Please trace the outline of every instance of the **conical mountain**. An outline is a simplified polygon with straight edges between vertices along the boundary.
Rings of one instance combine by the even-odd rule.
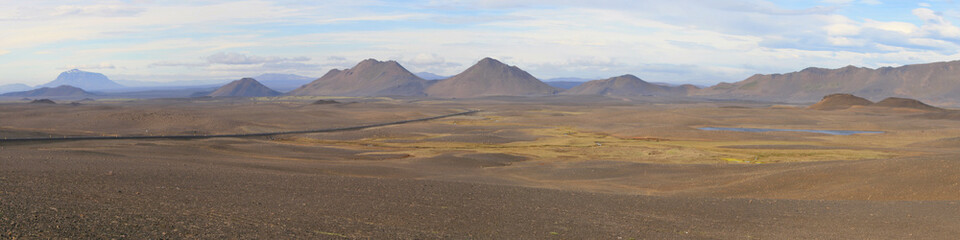
[[[361,62],[351,69],[341,70],[334,69],[318,79],[292,91],[287,95],[308,96],[325,96],[329,95],[340,96],[424,96],[424,89],[429,85],[427,81],[416,76],[400,65],[395,61],[388,61],[384,62],[373,59],[368,59]]]
[[[530,96],[555,94],[559,90],[542,82],[528,73],[515,66],[509,66],[491,58],[485,58],[463,72],[447,79],[442,80],[426,89],[426,93],[430,96],[458,98],[466,98],[486,96]]]
[[[808,106],[808,109],[821,110],[835,110],[846,109],[855,106],[866,106],[874,104],[874,103],[866,99],[850,94],[839,93],[837,94],[831,94],[823,97],[818,103]]]
[[[95,95],[85,91],[83,89],[67,85],[62,85],[54,88],[49,87],[45,87],[37,89],[26,91],[16,92],[12,92],[4,94],[0,94],[0,96],[9,97],[28,97],[35,98],[33,97],[48,98],[72,98],[91,97]]]
[[[277,96],[283,94],[265,86],[253,78],[244,78],[242,79],[233,81],[221,87],[208,95],[208,96],[219,97],[260,97]]]
[[[633,75],[629,74],[601,80],[595,80],[587,82],[563,92],[564,95],[599,95],[622,96],[652,95],[667,96],[681,96],[686,95],[690,87],[696,88],[692,86],[667,86],[649,83]]]
[[[64,85],[74,86],[75,87],[88,90],[99,90],[123,88],[124,86],[112,81],[103,74],[83,71],[77,69],[73,69],[61,73],[55,80],[39,86],[40,87],[48,87],[52,88]]]

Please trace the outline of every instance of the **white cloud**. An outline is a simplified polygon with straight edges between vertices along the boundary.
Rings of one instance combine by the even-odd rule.
[[[78,6],[70,6],[66,5],[57,7],[49,13],[52,16],[68,16],[72,15],[89,16],[118,17],[134,16],[144,11],[143,7],[141,8],[123,5],[100,5]]]
[[[938,13],[930,9],[924,8],[917,8],[911,12],[925,22],[921,29],[929,32],[929,33],[956,41],[960,40],[960,28],[956,27],[950,22],[946,20]]]
[[[125,66],[110,72],[125,76],[181,76],[238,77],[261,71],[280,71],[316,76],[332,68],[350,67],[363,58],[395,59],[412,71],[428,71],[443,75],[454,75],[482,57],[492,56],[527,70],[538,77],[606,77],[630,73],[652,81],[693,81],[702,83],[739,80],[753,74],[792,71],[809,66],[828,67],[933,61],[959,57],[960,29],[947,20],[955,16],[935,8],[902,9],[898,18],[872,14],[876,19],[867,19],[844,10],[856,7],[869,12],[880,0],[826,0],[805,8],[791,8],[766,0],[671,1],[649,0],[626,1],[522,0],[431,1],[419,4],[372,1],[324,1],[323,5],[308,1],[277,2],[268,0],[155,2],[106,0],[92,3],[53,1],[6,1],[0,11],[0,23],[17,22],[0,28],[0,55],[12,52],[33,54],[23,62],[0,58],[0,72],[14,72],[23,78],[48,78],[42,72],[75,63],[107,61]]]
[[[60,68],[63,69],[115,69],[117,68],[114,64],[103,62],[105,63],[93,64],[69,65]]]
[[[5,55],[11,53],[9,52],[11,51],[7,50],[0,49],[0,56]]]
[[[854,2],[854,0],[821,0],[820,2],[831,4],[849,4]]]
[[[864,27],[872,28],[887,31],[895,32],[907,35],[911,35],[919,30],[917,26],[913,24],[904,22],[883,22],[867,19],[863,24]]]
[[[220,52],[206,57],[207,61],[212,64],[244,65],[249,64],[279,63],[282,62],[302,62],[312,60],[308,57],[303,56],[291,57],[277,57],[275,56],[267,57],[248,55],[239,53],[225,52]]]
[[[152,63],[147,67],[200,67],[209,66],[210,64],[211,63],[203,62],[190,62],[170,61],[162,61],[158,62]]]
[[[856,35],[860,33],[861,27],[853,24],[839,23],[841,24],[832,24],[824,27],[828,34],[832,36],[847,36]]]

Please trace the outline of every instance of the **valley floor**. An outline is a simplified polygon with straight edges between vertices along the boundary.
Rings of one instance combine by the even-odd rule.
[[[0,238],[556,238],[561,239],[658,238],[763,238],[950,239],[960,233],[960,160],[955,157],[960,149],[960,121],[903,109],[888,111],[869,109],[819,111],[760,103],[557,97],[553,98],[495,98],[463,100],[371,98],[339,99],[340,104],[315,105],[310,98],[286,98],[114,101],[102,100],[77,106],[0,103],[0,136],[9,138],[54,136],[223,134],[329,128],[420,118],[474,109],[484,110],[474,115],[347,132],[288,135],[272,137],[183,140],[139,140],[0,142]],[[697,130],[701,127],[736,127],[879,131],[886,133],[843,136],[793,132],[753,133]]]

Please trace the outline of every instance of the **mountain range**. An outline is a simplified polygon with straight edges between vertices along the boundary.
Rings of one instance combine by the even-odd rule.
[[[838,93],[850,93],[875,101],[888,97],[909,97],[932,103],[951,105],[958,105],[960,98],[960,61],[952,61],[879,68],[877,69],[849,66],[837,69],[809,68],[796,72],[781,74],[758,74],[737,83],[723,83],[698,91],[693,95],[712,98],[739,99],[790,102],[812,102],[827,94]]]
[[[351,69],[334,69],[312,82],[309,77],[290,74],[260,74],[261,82],[240,86],[231,86],[242,92],[253,91],[260,95],[271,95],[276,93],[262,89],[292,90],[287,95],[379,96],[427,96],[445,98],[468,98],[490,96],[537,96],[558,94],[571,95],[597,95],[620,96],[653,95],[689,96],[698,98],[751,100],[800,103],[817,101],[823,96],[836,93],[856,94],[874,102],[889,97],[912,98],[937,105],[960,105],[960,61],[940,62],[873,69],[851,66],[835,69],[807,68],[800,71],[782,74],[758,74],[736,83],[722,83],[701,89],[691,85],[673,85],[648,82],[629,74],[611,78],[586,82],[576,81],[541,81],[516,66],[510,66],[492,58],[484,58],[457,75],[445,77],[423,72],[413,74],[395,61],[363,60]],[[114,82],[102,74],[73,69],[62,73],[54,81],[38,86],[52,88],[38,92],[49,91],[62,85],[68,85],[85,91],[96,91],[100,96],[113,95],[128,97],[160,97],[183,96],[186,92],[204,88],[213,89],[222,85],[173,87],[167,86],[138,87],[130,88]],[[0,85],[0,93],[29,90],[29,86],[21,84]]]

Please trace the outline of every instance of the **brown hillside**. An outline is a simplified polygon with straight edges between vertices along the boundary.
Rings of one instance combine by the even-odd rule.
[[[447,79],[441,81],[427,88],[426,92],[429,96],[453,98],[466,98],[488,96],[530,96],[555,94],[559,90],[542,82],[528,73],[515,66],[509,66],[491,58],[485,58],[463,72]]]
[[[211,93],[207,96],[220,97],[259,97],[276,96],[281,95],[281,93],[266,87],[256,80],[252,78],[245,78],[231,82],[225,85]]]
[[[622,96],[653,95],[686,95],[690,86],[681,86],[673,87],[660,85],[649,83],[633,75],[629,74],[602,80],[594,80],[585,83],[560,93],[566,95],[599,95]]]
[[[833,110],[846,109],[855,106],[866,106],[871,105],[874,103],[864,98],[855,96],[851,94],[832,94],[823,97],[821,101],[808,107],[808,109],[821,110]]]
[[[382,62],[374,59],[368,59],[358,63],[355,67],[344,70],[333,69],[322,77],[291,92],[287,95],[308,96],[409,96],[423,96],[428,82],[414,75],[395,61]]]
[[[928,105],[920,101],[914,99],[904,98],[890,97],[876,103],[870,106],[880,107],[901,108],[917,109],[919,110],[936,111],[940,111],[945,109],[938,108]]]
[[[783,74],[758,74],[739,82],[722,84],[696,91],[695,95],[714,98],[798,102],[814,101],[827,94],[839,92],[851,93],[868,99],[877,100],[890,96],[905,96],[937,104],[960,104],[960,81],[956,81],[956,76],[960,76],[960,61],[951,61],[893,67],[886,67],[874,69],[850,66],[837,69],[808,68],[801,71]]]

